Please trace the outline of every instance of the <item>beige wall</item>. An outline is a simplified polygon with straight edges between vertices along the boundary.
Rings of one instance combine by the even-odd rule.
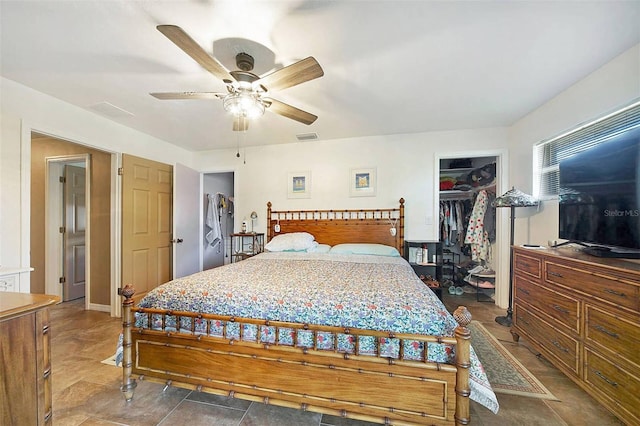
[[[91,169],[90,184],[90,209],[91,215],[89,219],[90,229],[89,253],[91,257],[90,268],[87,274],[90,280],[91,290],[91,304],[110,305],[110,260],[111,256],[110,235],[111,155],[108,153],[69,142],[47,137],[33,139],[31,146],[31,216],[30,220],[31,236],[31,265],[34,269],[31,275],[31,293],[45,293],[45,248],[43,236],[45,235],[45,200],[46,158],[50,157],[86,154],[90,154]]]

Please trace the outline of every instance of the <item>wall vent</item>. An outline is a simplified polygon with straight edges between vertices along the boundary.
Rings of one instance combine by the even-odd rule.
[[[297,134],[296,137],[298,141],[307,141],[318,140],[319,138],[317,133],[306,133],[302,134]]]

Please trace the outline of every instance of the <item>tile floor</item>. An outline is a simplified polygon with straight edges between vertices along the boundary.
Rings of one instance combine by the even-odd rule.
[[[162,385],[139,381],[133,402],[126,403],[120,391],[121,369],[100,363],[113,354],[121,326],[120,320],[105,313],[83,310],[84,300],[59,304],[51,309],[53,392],[53,421],[56,426],[165,425],[276,426],[363,426],[369,423],[215,396],[177,388],[168,388],[165,392]],[[536,356],[523,340],[518,344],[513,343],[508,329],[495,323],[494,317],[505,313],[491,303],[477,302],[475,294],[456,296],[444,294],[445,304],[450,310],[461,304],[468,307],[476,319],[482,322],[560,401],[549,401],[531,398],[498,394],[501,407],[497,416],[471,400],[471,413],[472,425],[538,425],[549,426],[590,424],[601,426],[623,424],[546,361]]]

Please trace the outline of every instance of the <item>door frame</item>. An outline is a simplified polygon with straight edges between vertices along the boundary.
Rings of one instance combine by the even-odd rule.
[[[509,229],[509,209],[498,209],[496,211],[496,238],[494,256],[494,266],[496,273],[495,304],[506,309],[508,304],[509,288],[509,257],[510,248],[508,243]],[[433,188],[434,200],[432,216],[436,221],[439,216],[439,194],[440,188],[439,183],[440,159],[491,157],[496,157],[496,194],[502,194],[508,186],[508,170],[508,149],[487,149],[487,150],[447,152],[435,152],[434,157],[434,184]],[[438,229],[437,222],[433,229]]]
[[[120,317],[121,308],[117,291],[120,280],[120,229],[121,225],[119,215],[115,213],[120,211],[121,200],[120,181],[118,174],[118,169],[121,163],[121,154],[116,152],[107,150],[102,147],[94,147],[90,144],[80,140],[66,136],[64,131],[41,124],[36,125],[26,120],[21,121],[21,165],[20,188],[21,194],[20,207],[22,212],[20,225],[21,229],[20,251],[21,267],[30,268],[30,249],[31,227],[30,221],[31,211],[31,201],[29,196],[31,189],[31,136],[32,132],[43,134],[58,139],[79,145],[101,150],[111,155],[111,184],[110,207],[111,237],[110,270],[111,276],[110,291],[111,295],[110,306],[89,304],[88,309],[109,312],[112,317]],[[30,292],[30,281],[26,278],[27,283],[24,287],[25,292]],[[23,286],[21,277],[21,291]]]
[[[90,223],[89,218],[91,214],[91,193],[90,182],[91,170],[90,153],[76,155],[47,157],[45,169],[46,178],[45,185],[45,293],[62,297],[62,286],[57,281],[59,277],[63,276],[64,270],[65,255],[61,249],[63,245],[63,237],[59,230],[63,218],[62,209],[63,189],[58,178],[62,175],[64,165],[83,163],[85,170],[85,197],[86,203],[85,208],[86,222],[85,238],[85,310],[90,308],[90,267],[91,256],[90,251]]]

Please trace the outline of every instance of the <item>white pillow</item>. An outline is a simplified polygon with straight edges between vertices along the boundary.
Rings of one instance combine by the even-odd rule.
[[[304,251],[313,247],[318,244],[314,240],[314,236],[306,232],[295,232],[293,233],[279,234],[274,237],[265,245],[265,249],[272,252],[289,251]]]
[[[306,250],[309,253],[329,253],[331,246],[326,244],[318,244],[314,247],[312,247]]]
[[[330,253],[335,254],[364,254],[384,256],[398,257],[401,255],[395,247],[380,244],[360,243],[348,243],[346,244],[339,244],[331,248]]]

